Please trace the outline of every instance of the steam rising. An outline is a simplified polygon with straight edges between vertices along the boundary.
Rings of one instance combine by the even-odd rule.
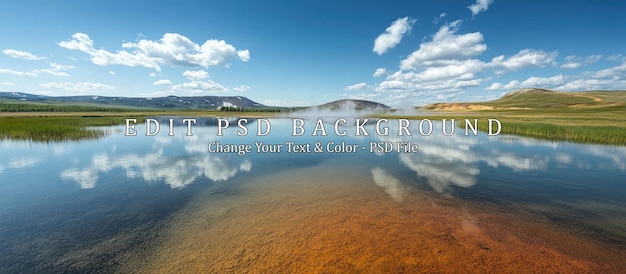
[[[381,108],[374,108],[374,107],[358,109],[357,105],[354,101],[350,100],[345,100],[340,103],[329,105],[331,106],[315,106],[304,109],[304,110],[292,112],[287,114],[288,117],[310,118],[311,119],[334,117],[345,118],[354,118],[365,117],[374,114],[379,114],[383,113],[387,111],[387,109]]]

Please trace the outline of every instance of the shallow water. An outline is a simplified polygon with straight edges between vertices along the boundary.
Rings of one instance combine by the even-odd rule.
[[[143,125],[137,125],[139,136],[124,136],[124,127],[112,127],[110,136],[98,140],[48,144],[7,141],[0,142],[0,261],[0,272],[173,272],[181,270],[207,272],[434,272],[477,271],[622,272],[626,264],[626,148],[543,141],[506,135],[490,136],[464,136],[460,127],[454,136],[443,136],[436,122],[432,136],[396,136],[397,130],[391,122],[390,136],[377,136],[374,129],[368,127],[370,136],[355,136],[351,126],[345,127],[348,136],[336,137],[331,123],[325,126],[329,136],[312,136],[314,121],[308,121],[304,136],[292,136],[291,119],[272,119],[269,136],[255,136],[257,124],[251,119],[248,136],[236,136],[236,122],[221,136],[217,136],[216,120],[201,118],[193,129],[193,136],[185,136],[186,127],[175,127],[175,136],[169,136],[164,124],[158,136],[144,136]],[[285,153],[248,153],[242,156],[232,153],[209,153],[206,145],[214,141],[224,144],[252,144],[261,141],[267,144],[344,142],[365,148],[353,153]],[[419,151],[410,153],[369,153],[369,142],[409,142],[419,145]]]

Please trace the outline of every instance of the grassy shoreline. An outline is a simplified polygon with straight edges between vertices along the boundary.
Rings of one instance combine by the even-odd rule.
[[[457,119],[457,126],[464,126],[464,119],[479,118],[478,130],[487,132],[487,118],[494,118],[499,120],[502,124],[501,134],[510,134],[543,139],[547,140],[614,145],[626,145],[626,118],[626,111],[619,108],[614,111],[574,110],[546,111],[498,110],[446,111],[422,111],[417,115],[404,115],[384,114],[374,115],[370,117],[394,119],[398,118],[417,119]],[[204,117],[232,116],[256,118],[268,118],[280,116],[276,113],[260,112],[222,112],[216,111],[181,110],[177,111],[132,111],[120,113],[105,112],[24,112],[0,113],[0,139],[27,140],[39,142],[66,141],[88,139],[97,139],[107,134],[96,128],[100,126],[122,125],[125,118],[138,118],[140,123],[144,117],[165,116]]]
[[[591,119],[587,118],[576,121],[569,119],[564,119],[559,117],[541,116],[534,117],[524,116],[512,116],[489,113],[468,112],[464,113],[431,113],[427,115],[409,116],[395,116],[385,115],[373,116],[380,118],[387,118],[428,119],[432,120],[451,119],[456,119],[457,127],[465,127],[464,119],[470,119],[479,118],[478,130],[482,132],[488,132],[488,118],[498,119],[502,125],[500,134],[508,134],[553,141],[565,141],[577,143],[603,144],[610,145],[626,145],[626,123],[623,121],[618,121],[602,119]]]
[[[4,112],[0,113],[0,140],[11,140],[41,142],[46,143],[97,139],[105,136],[109,133],[97,127],[120,125],[125,123],[125,118],[137,118],[137,123],[142,123],[146,117],[167,116],[198,117],[237,116],[254,117],[273,117],[277,115],[276,113],[261,112],[234,112],[202,111],[192,110],[194,111],[179,110],[177,111],[132,111],[119,113],[91,111],[87,112]]]

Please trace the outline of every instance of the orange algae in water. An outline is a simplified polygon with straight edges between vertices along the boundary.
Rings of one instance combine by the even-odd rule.
[[[158,272],[196,271],[217,273],[232,272],[243,273],[293,272],[304,273],[333,272],[411,273],[418,272],[507,272],[530,271],[570,273],[596,271],[608,273],[626,269],[623,259],[626,254],[624,248],[607,248],[603,243],[573,233],[528,213],[503,211],[499,208],[411,189],[403,189],[403,200],[394,199],[373,181],[368,172],[352,167],[323,164],[314,167],[284,171],[258,178],[253,182],[239,186],[236,195],[213,196],[209,199],[198,200],[192,209],[177,216],[171,223],[164,240],[147,262],[130,262],[139,268],[131,271]]]

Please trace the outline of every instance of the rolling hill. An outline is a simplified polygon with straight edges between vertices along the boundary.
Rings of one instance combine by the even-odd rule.
[[[342,99],[327,103],[317,106],[318,108],[325,109],[338,109],[348,107],[354,108],[356,110],[387,110],[392,109],[388,106],[380,103],[365,100],[349,99]]]
[[[425,106],[424,109],[435,110],[447,110],[452,111],[469,110],[545,110],[608,109],[626,107],[626,91],[594,91],[572,92],[561,92],[537,88],[530,88],[512,91],[508,93],[496,100],[486,102],[474,103],[438,103]]]
[[[10,104],[16,106],[28,105],[30,111],[41,111],[53,107],[57,111],[94,111],[128,109],[139,110],[143,109],[148,110],[172,110],[176,109],[193,110],[217,110],[223,107],[229,107],[242,108],[250,110],[259,109],[284,109],[281,107],[274,107],[261,104],[241,96],[207,96],[185,97],[173,96],[148,98],[126,97],[88,96],[48,96],[31,94],[19,92],[0,92],[0,104]],[[390,110],[389,106],[375,102],[363,100],[343,99],[316,106],[309,107],[291,108],[292,109],[304,109],[315,108],[335,110],[344,109],[367,110]],[[69,106],[72,110],[66,110]]]

